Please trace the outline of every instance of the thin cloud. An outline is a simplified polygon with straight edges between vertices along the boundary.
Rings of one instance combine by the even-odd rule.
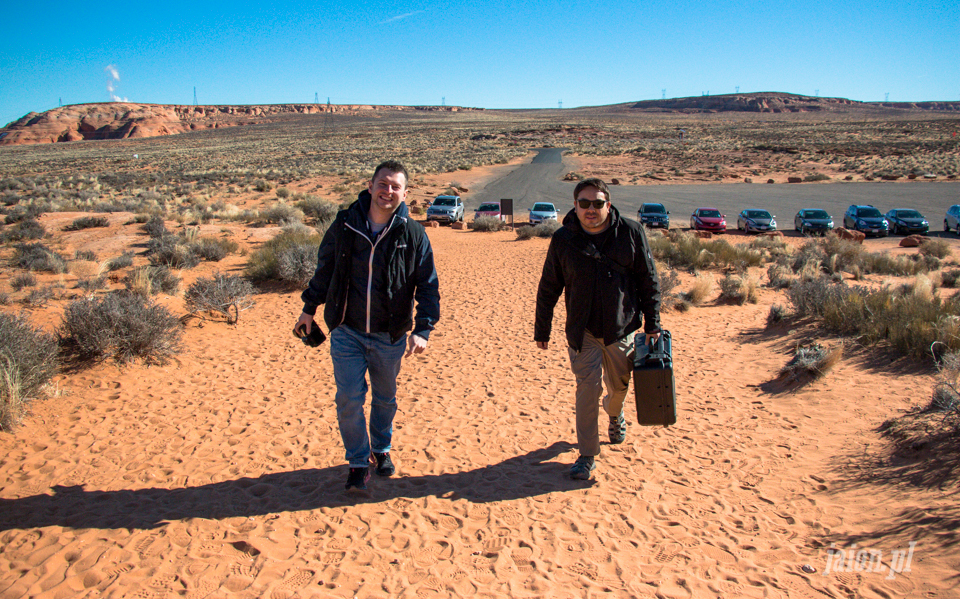
[[[418,11],[412,12],[399,15],[392,17],[382,22],[381,24],[386,24],[397,21],[405,19],[419,14],[425,12],[423,9]]]

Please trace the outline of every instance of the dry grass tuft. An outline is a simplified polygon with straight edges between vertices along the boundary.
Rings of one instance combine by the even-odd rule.
[[[807,346],[799,346],[794,357],[781,369],[779,377],[788,381],[814,380],[823,377],[839,363],[843,356],[843,345],[841,344],[832,349],[828,349],[818,344]]]

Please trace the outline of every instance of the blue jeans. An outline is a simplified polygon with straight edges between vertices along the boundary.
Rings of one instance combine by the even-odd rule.
[[[365,334],[345,325],[340,325],[330,333],[331,354],[337,391],[335,398],[339,428],[346,453],[346,459],[352,467],[367,467],[371,452],[382,453],[390,451],[394,418],[397,411],[396,396],[397,380],[406,344],[406,334],[396,343],[391,343],[389,333]],[[368,438],[364,412],[364,406],[367,390],[366,375],[368,371],[372,390],[369,434]]]

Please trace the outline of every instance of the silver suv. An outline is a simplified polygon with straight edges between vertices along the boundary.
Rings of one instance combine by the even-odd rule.
[[[460,196],[444,195],[438,195],[427,209],[426,214],[427,221],[434,220],[451,223],[464,220],[464,206]]]

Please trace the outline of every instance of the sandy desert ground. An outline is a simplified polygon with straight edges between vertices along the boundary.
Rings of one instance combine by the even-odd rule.
[[[937,481],[923,457],[903,458],[877,430],[881,422],[930,397],[931,370],[876,350],[849,348],[842,363],[824,379],[799,386],[777,382],[778,372],[815,329],[765,326],[770,305],[783,302],[782,292],[764,288],[759,303],[735,306],[713,301],[684,313],[666,312],[662,320],[674,334],[680,421],[671,428],[630,427],[624,445],[604,445],[594,482],[571,481],[565,474],[575,456],[573,381],[561,342],[539,352],[532,341],[532,312],[547,239],[517,240],[512,232],[480,233],[443,227],[429,229],[441,282],[443,316],[425,355],[406,360],[401,375],[394,455],[400,471],[391,479],[375,478],[366,497],[343,492],[346,472],[334,414],[332,369],[327,348],[307,349],[288,332],[301,306],[296,291],[263,292],[235,327],[216,320],[191,320],[185,330],[185,352],[164,366],[104,364],[57,376],[57,396],[35,402],[21,426],[0,438],[0,597],[271,597],[728,597],[950,597],[959,593],[956,481]],[[63,250],[95,248],[112,256],[143,238],[128,214],[116,213],[108,229],[56,234]],[[233,226],[235,237],[253,249],[276,229],[207,224],[213,233]],[[58,320],[56,304],[32,311],[34,321],[52,329]],[[78,214],[44,214],[47,230],[59,230]],[[215,267],[239,273],[246,258],[234,255]],[[174,312],[184,313],[181,297],[158,296]],[[185,285],[215,266],[183,271]],[[899,252],[895,239],[872,246]]]
[[[332,366],[327,348],[307,349],[289,333],[301,307],[298,290],[263,288],[235,326],[215,318],[186,320],[183,352],[164,365],[102,363],[59,373],[50,397],[32,402],[20,427],[0,434],[0,598],[246,598],[617,597],[927,598],[960,596],[960,521],[956,474],[926,450],[902,453],[879,430],[882,423],[931,398],[933,368],[879,349],[846,344],[843,360],[825,377],[802,385],[777,378],[800,343],[839,344],[806,321],[767,326],[770,306],[785,303],[784,292],[762,286],[757,304],[733,305],[713,299],[686,312],[664,311],[663,322],[673,333],[680,421],[670,428],[641,428],[628,401],[625,444],[603,446],[594,482],[571,481],[565,474],[576,456],[572,378],[559,335],[545,352],[532,341],[536,285],[549,241],[442,227],[428,229],[441,281],[442,317],[425,354],[405,361],[401,375],[392,479],[375,477],[366,496],[343,491],[346,470],[334,411]],[[752,123],[713,116],[701,131],[689,119],[654,127],[610,123],[510,125],[503,132],[478,116],[461,129],[438,120],[429,131],[407,135],[391,121],[362,123],[356,131],[379,128],[356,153],[345,150],[364,137],[331,121],[330,145],[317,126],[211,132],[180,138],[3,149],[0,170],[5,177],[35,176],[43,190],[8,192],[51,201],[119,202],[160,198],[180,220],[225,202],[238,210],[262,208],[277,196],[252,189],[260,176],[299,194],[353,194],[372,153],[394,134],[408,159],[432,165],[416,175],[410,198],[423,202],[454,184],[470,190],[528,158],[522,148],[570,145],[580,173],[620,179],[623,184],[702,183],[824,174],[861,181],[881,173],[925,173],[957,177],[956,118],[869,124],[857,118],[820,127],[803,120]],[[145,237],[131,212],[107,212],[109,227],[62,231],[83,212],[46,212],[39,220],[53,235],[43,241],[66,256],[85,249],[105,260],[132,249],[135,265],[145,264]],[[243,251],[180,273],[183,288],[216,270],[240,275],[251,252],[279,230],[216,217],[199,226],[200,234],[233,238]],[[54,299],[31,307],[9,285],[16,269],[0,268],[0,291],[9,294],[8,312],[25,311],[33,323],[53,332],[69,299],[81,297],[76,274],[36,274],[40,286],[53,285]],[[916,253],[891,239],[867,241],[870,251]],[[153,298],[179,316],[186,313],[182,293]],[[661,137],[684,125],[696,142],[683,146]],[[960,256],[960,238],[943,236],[953,250],[952,269]],[[560,305],[554,331],[563,329]],[[13,250],[0,248],[4,265]]]

